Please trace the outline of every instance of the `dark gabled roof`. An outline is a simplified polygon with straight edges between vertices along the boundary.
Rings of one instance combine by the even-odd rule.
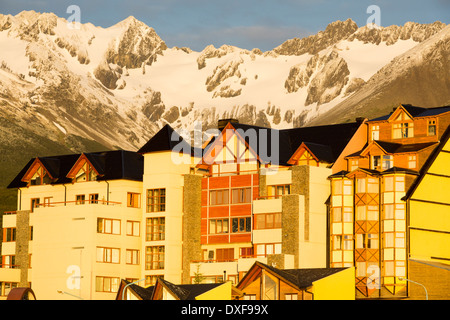
[[[200,284],[191,284],[177,285],[177,287],[183,290],[188,294],[184,296],[184,299],[179,299],[182,300],[195,300],[196,297],[217,287],[221,285],[223,285],[223,283],[204,283]]]
[[[435,116],[443,113],[450,112],[450,106],[435,107],[431,108],[418,107],[406,104],[402,104],[403,108],[414,118],[431,116]],[[389,114],[369,120],[369,122],[375,121],[379,121],[388,120],[394,111]]]
[[[213,283],[191,284],[186,284],[176,285],[168,281],[158,277],[155,287],[159,284],[169,290],[174,296],[180,300],[195,300],[197,296],[202,294],[219,286],[223,285],[223,283]],[[152,295],[151,299],[155,298]]]
[[[290,148],[292,151],[291,155],[297,150],[301,143],[305,142],[318,144],[324,146],[328,146],[330,149],[330,154],[328,155],[330,162],[334,162],[339,156],[361,125],[361,122],[351,122],[353,123],[348,123],[329,125],[297,128],[282,130],[284,132],[289,136]]]
[[[138,181],[142,181],[143,175],[143,156],[135,152],[122,150],[88,153],[83,153],[95,168],[100,175],[96,180],[111,180],[124,179]],[[69,183],[73,180],[67,178],[67,175],[82,154],[65,155],[48,157],[40,157],[38,158],[54,179],[52,185]],[[17,188],[26,187],[28,184],[22,181],[23,177],[35,160],[36,159],[32,158],[6,188]]]
[[[158,131],[147,143],[138,150],[138,153],[142,154],[161,151],[175,151],[185,153],[189,153],[192,155],[197,154],[201,154],[180,136],[170,125],[166,124],[163,128]]]
[[[341,171],[340,171],[336,173],[329,176],[328,175],[329,180],[331,178],[343,177],[346,176],[349,172],[350,171],[343,170]]]
[[[304,144],[313,154],[315,156],[321,161],[331,163],[335,161],[331,147],[328,145],[319,144],[315,143],[308,142],[304,142]]]
[[[129,284],[132,282],[122,279],[121,282],[120,287],[118,291],[116,296],[116,300],[121,300],[124,287],[127,286],[127,290],[130,290],[141,299],[144,300],[151,300],[153,295],[154,289],[156,287],[152,286],[146,287],[142,287],[137,284]]]
[[[429,147],[436,144],[438,143],[436,142],[420,143],[406,144],[402,144],[389,142],[381,141],[375,141],[380,147],[388,153],[394,154],[395,153],[401,153],[416,152]]]
[[[413,170],[405,168],[397,167],[392,167],[392,168],[379,172],[380,174],[385,175],[383,174],[400,173],[404,173],[413,175],[417,175],[419,174],[418,171]]]
[[[314,282],[334,274],[341,271],[348,269],[349,268],[311,268],[289,269],[279,269],[260,262],[255,262],[251,269],[258,267],[265,269],[283,280],[288,282],[300,289],[305,289],[313,285]]]
[[[158,278],[158,282],[163,283],[161,284],[165,287],[172,293],[180,300],[187,300],[187,299],[190,294],[191,293],[187,290],[168,281]]]
[[[288,162],[292,156],[302,143],[305,143],[317,157],[321,160],[331,163],[336,160],[360,126],[361,122],[297,128],[287,129],[276,129],[238,123],[234,122],[229,122],[233,127],[244,136],[246,141],[257,154],[262,162],[289,166]],[[204,155],[210,146],[212,146],[216,138],[213,138],[204,149]],[[256,137],[256,141],[252,141],[252,137]]]

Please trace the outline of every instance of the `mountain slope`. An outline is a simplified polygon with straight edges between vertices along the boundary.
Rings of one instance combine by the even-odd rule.
[[[425,25],[416,23],[380,28],[359,27],[351,20],[333,22],[317,34],[301,39],[291,39],[270,51],[262,52],[258,49],[247,50],[225,45],[219,48],[208,46],[199,53],[186,48],[169,48],[151,27],[131,17],[108,28],[97,27],[89,23],[81,25],[80,29],[69,28],[66,20],[51,13],[25,11],[13,16],[0,14],[0,47],[5,49],[0,50],[0,121],[5,124],[0,131],[0,149],[10,151],[1,160],[19,167],[31,157],[56,153],[78,152],[120,148],[137,151],[160,128],[168,122],[172,127],[192,130],[193,121],[200,120],[204,129],[215,127],[219,118],[237,118],[244,123],[283,128],[350,120],[370,110],[383,113],[382,107],[400,102],[429,106],[445,104],[448,99],[448,78],[443,72],[448,69],[448,44],[446,36],[449,28],[439,22]],[[425,55],[426,59],[407,59],[406,52],[412,57]],[[7,172],[17,172],[16,168],[10,168]],[[442,42],[435,40],[442,36]]]
[[[450,25],[441,31],[409,50],[394,59],[380,70],[359,90],[353,95],[333,108],[327,113],[313,120],[311,124],[337,123],[351,120],[358,116],[363,116],[371,118],[388,113],[401,103],[416,105],[424,107],[432,107],[446,105],[450,105],[450,77],[447,72],[450,68]]]

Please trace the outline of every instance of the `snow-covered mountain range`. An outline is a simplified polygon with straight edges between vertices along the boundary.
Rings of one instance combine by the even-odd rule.
[[[282,128],[347,121],[353,121],[355,117],[381,115],[398,103],[408,103],[431,107],[450,103],[450,82],[448,74],[450,67],[450,27],[440,22],[425,25],[410,22],[402,26],[395,26],[371,28],[367,26],[359,27],[351,20],[333,22],[323,31],[303,39],[290,39],[271,51],[263,52],[259,49],[247,50],[225,45],[219,48],[209,46],[199,53],[188,48],[168,47],[152,28],[131,17],[108,28],[101,28],[86,22],[78,29],[69,27],[67,21],[51,13],[25,11],[13,16],[0,14],[0,149],[22,148],[30,153],[34,146],[40,153],[50,148],[37,148],[36,144],[56,146],[79,152],[91,148],[120,148],[135,150],[143,145],[159,128],[168,123],[174,127],[191,129],[194,120],[201,120],[204,129],[215,127],[219,118],[236,118],[245,123]]]

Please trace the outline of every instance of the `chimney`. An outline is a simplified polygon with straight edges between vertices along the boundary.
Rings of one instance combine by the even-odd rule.
[[[358,117],[354,120],[358,123],[362,123],[365,119],[364,117]]]
[[[223,130],[228,123],[239,123],[239,120],[231,118],[229,119],[219,119],[218,122],[218,128],[221,132]]]

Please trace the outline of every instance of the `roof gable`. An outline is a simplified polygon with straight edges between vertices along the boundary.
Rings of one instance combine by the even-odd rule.
[[[138,150],[138,153],[142,154],[154,152],[165,151],[181,151],[185,153],[192,153],[192,149],[189,143],[186,142],[170,125],[166,124],[163,128],[156,133],[145,145]]]
[[[258,147],[256,134],[251,136],[241,130],[235,128],[230,121],[224,128],[217,137],[214,138],[205,150],[200,166],[210,165],[216,163],[221,163],[238,162],[236,163],[251,161],[261,161],[261,159],[255,150]]]
[[[319,268],[283,269],[279,269],[262,263],[257,260],[237,286],[238,290],[243,290],[248,285],[258,278],[262,274],[262,270],[264,270],[288,284],[297,289],[302,290],[312,286],[314,282],[336,273],[344,270],[348,268]]]
[[[289,164],[295,165],[305,153],[305,152],[315,159],[315,161],[320,162],[332,163],[336,159],[334,159],[331,147],[327,145],[320,144],[308,142],[303,142],[294,153],[288,161]]]
[[[71,183],[74,176],[78,171],[76,166],[83,165],[82,160],[85,160],[101,175],[97,176],[97,181],[102,180],[114,180],[121,179],[137,181],[142,181],[143,175],[143,156],[136,152],[120,150],[91,153],[65,155],[41,158],[39,158],[40,163],[46,168],[53,178],[51,184],[58,184]],[[10,183],[7,188],[20,188],[28,186],[26,181],[21,181],[36,161],[36,157],[29,161],[14,179]]]
[[[29,183],[36,174],[42,177],[46,175],[51,179],[55,179],[54,178],[52,174],[43,163],[43,161],[39,158],[35,158],[33,162],[29,167],[27,171],[23,176],[21,180],[22,181],[28,183]],[[53,174],[55,174],[54,171]]]
[[[76,180],[80,179],[84,181],[92,181],[94,176],[98,176],[103,175],[104,169],[101,165],[100,159],[98,159],[97,155],[87,155],[83,153],[80,156],[73,166],[71,170],[66,174],[67,178]],[[95,163],[96,165],[92,164]]]

